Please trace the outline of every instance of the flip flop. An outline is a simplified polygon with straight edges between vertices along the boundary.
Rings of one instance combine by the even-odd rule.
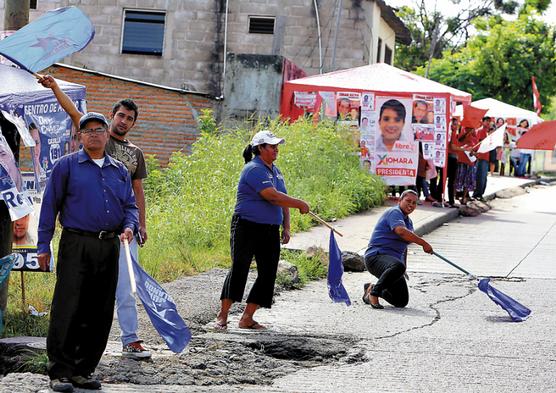
[[[213,329],[216,331],[226,331],[227,329],[227,323],[222,323],[218,321],[215,321],[213,325]]]
[[[257,330],[265,330],[266,328],[266,327],[253,320],[253,323],[249,325],[243,326],[239,326],[240,329]]]

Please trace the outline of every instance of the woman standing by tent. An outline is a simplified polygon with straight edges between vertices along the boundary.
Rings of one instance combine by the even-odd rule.
[[[466,152],[471,151],[471,147],[477,144],[478,140],[472,127],[465,127],[463,134],[452,140],[451,145],[451,149],[456,152],[457,155],[458,165],[455,184],[456,192],[460,192],[464,193],[460,202],[465,205],[469,200],[469,193],[474,191],[476,183],[476,173],[475,160],[473,161],[467,156]]]

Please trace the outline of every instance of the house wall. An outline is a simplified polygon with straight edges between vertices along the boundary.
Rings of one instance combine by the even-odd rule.
[[[57,78],[87,86],[87,110],[98,112],[108,115],[114,103],[123,98],[132,98],[140,108],[137,123],[128,136],[130,140],[141,148],[147,154],[154,154],[162,165],[166,165],[172,153],[176,151],[188,152],[199,135],[198,126],[198,117],[202,109],[215,107],[215,100],[199,95],[187,93],[181,93],[173,90],[150,86],[135,82],[122,80],[86,71],[76,70],[61,66],[52,66],[47,70],[50,74]]]
[[[172,87],[207,93],[217,96],[222,95],[225,5],[224,0],[38,0],[38,9],[30,11],[30,19],[34,20],[47,10],[70,5],[78,6],[90,17],[96,29],[95,39],[82,51],[65,58],[62,62],[79,67]],[[313,0],[235,0],[229,2],[227,44],[226,52],[267,55],[280,55],[289,59],[306,71],[308,75],[376,63],[376,47],[379,37],[394,50],[394,33],[380,17],[380,9],[373,0],[343,0],[341,4],[341,17],[336,30],[338,11],[337,0],[317,0],[321,30],[322,62],[321,68],[318,40],[316,13]],[[157,10],[166,12],[163,56],[129,54],[121,54],[124,9]],[[276,18],[274,34],[248,34],[249,16],[271,16]],[[0,15],[4,10],[4,2],[0,0]]]

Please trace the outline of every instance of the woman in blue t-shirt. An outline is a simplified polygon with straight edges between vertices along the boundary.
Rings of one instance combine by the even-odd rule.
[[[384,212],[378,221],[374,229],[365,254],[365,263],[368,271],[379,279],[373,286],[369,283],[364,285],[363,301],[377,309],[384,308],[379,302],[379,298],[383,298],[389,303],[396,307],[405,307],[409,300],[407,284],[404,275],[406,270],[407,248],[408,244],[415,243],[421,246],[425,252],[431,254],[433,250],[431,245],[413,232],[413,224],[409,216],[416,209],[418,197],[416,192],[412,190],[406,190],[401,194],[398,206],[393,207]]]
[[[273,164],[278,154],[278,145],[284,143],[284,139],[276,137],[271,131],[259,131],[243,152],[245,164],[239,179],[236,205],[231,224],[231,247],[232,265],[224,283],[221,295],[221,307],[214,326],[217,330],[226,330],[229,311],[233,302],[241,302],[252,260],[255,256],[258,274],[249,294],[244,312],[239,322],[239,327],[246,329],[265,329],[253,319],[254,312],[260,307],[271,308],[281,243],[286,244],[290,238],[290,223],[289,208],[297,208],[303,214],[309,212],[309,206],[305,201],[288,196],[283,176],[278,168]],[[280,236],[280,226],[282,226],[282,233]]]

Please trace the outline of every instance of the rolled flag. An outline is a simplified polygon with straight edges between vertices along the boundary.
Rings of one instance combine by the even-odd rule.
[[[341,253],[334,236],[334,232],[331,230],[330,234],[329,249],[329,262],[327,280],[329,295],[334,302],[344,302],[349,306],[351,302],[348,294],[342,283],[342,276],[344,271],[342,262]]]
[[[517,301],[492,286],[488,277],[483,279],[479,280],[478,286],[481,291],[487,294],[492,301],[493,301],[508,313],[514,322],[521,322],[525,320],[529,317],[531,310]]]
[[[533,106],[536,112],[537,116],[540,116],[542,109],[542,105],[540,99],[540,94],[537,87],[536,83],[536,79],[535,76],[531,76],[532,82],[533,102]]]
[[[60,8],[47,12],[34,21],[0,42],[0,54],[27,71],[34,73],[44,69],[67,56],[85,48],[93,38],[95,31],[92,22],[81,10],[73,6]]]
[[[166,343],[169,349],[175,353],[179,353],[183,351],[191,339],[191,333],[183,320],[178,313],[176,306],[171,297],[155,280],[146,273],[131,255],[136,282],[137,293],[154,327]]]

